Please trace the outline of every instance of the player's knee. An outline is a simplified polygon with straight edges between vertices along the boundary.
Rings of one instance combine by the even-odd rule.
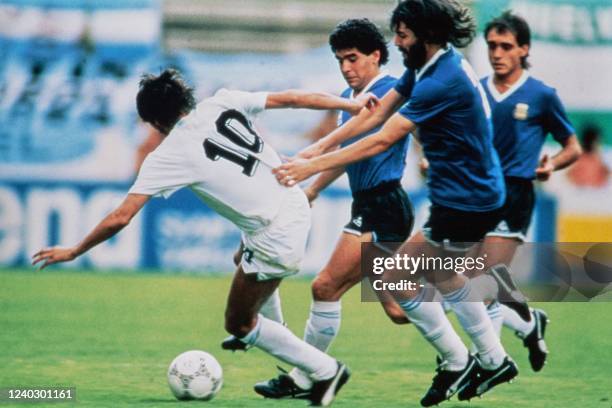
[[[410,321],[406,316],[402,309],[397,310],[394,308],[392,309],[385,309],[385,311],[388,317],[394,324],[401,325],[410,323]]]
[[[257,320],[255,316],[243,316],[239,314],[230,312],[226,312],[225,321],[225,330],[230,334],[239,338],[245,337],[255,327]]]
[[[313,299],[321,301],[332,301],[336,300],[338,288],[333,280],[324,277],[320,275],[313,282],[311,287],[312,291]]]

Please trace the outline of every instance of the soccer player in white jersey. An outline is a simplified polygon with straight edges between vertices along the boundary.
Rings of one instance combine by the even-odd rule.
[[[49,265],[73,260],[98,244],[110,238],[126,226],[152,196],[167,197],[186,186],[212,209],[232,222],[241,230],[244,252],[233,279],[225,315],[225,329],[248,345],[257,347],[287,363],[300,368],[309,374],[314,383],[310,398],[314,405],[328,406],[350,375],[347,367],[330,356],[301,340],[282,324],[258,313],[261,307],[277,288],[282,278],[297,273],[303,256],[310,225],[310,208],[305,194],[298,187],[288,189],[278,184],[270,169],[281,164],[279,156],[258,134],[252,124],[257,114],[265,109],[294,107],[318,109],[342,109],[355,114],[376,99],[367,95],[356,101],[325,94],[292,90],[272,93],[252,93],[222,89],[213,96],[196,104],[191,90],[175,70],[167,70],[158,75],[145,75],[141,81],[137,101],[139,116],[166,136],[160,146],[146,158],[134,183],[122,204],[107,216],[77,245],[65,248],[55,247],[41,250],[33,256],[33,263],[42,269]]]

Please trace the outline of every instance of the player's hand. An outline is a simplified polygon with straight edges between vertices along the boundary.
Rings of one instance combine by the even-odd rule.
[[[548,181],[551,176],[554,170],[554,166],[551,159],[546,153],[540,160],[539,166],[536,170],[536,176],[537,180],[542,181]]]
[[[32,265],[40,264],[39,267],[39,271],[50,265],[62,262],[66,262],[74,260],[77,256],[74,248],[53,247],[40,250],[40,251],[33,255],[32,260]]]
[[[368,92],[360,95],[354,99],[354,108],[349,111],[353,116],[359,114],[363,108],[367,108],[368,110],[373,111],[379,106],[380,106],[380,102],[377,96],[372,93]]]
[[[289,187],[293,186],[318,172],[310,160],[296,158],[295,160],[285,163],[278,167],[272,170],[280,184]]]
[[[320,193],[314,189],[310,187],[308,187],[303,190],[305,194],[308,199],[310,206],[312,207],[314,199],[315,201]]]

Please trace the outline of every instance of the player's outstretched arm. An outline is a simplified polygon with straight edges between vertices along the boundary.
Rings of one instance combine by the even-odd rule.
[[[568,138],[563,140],[561,143],[564,148],[551,158],[545,155],[541,158],[538,168],[536,170],[536,178],[541,181],[546,181],[551,177],[552,172],[566,168],[576,161],[582,153],[582,149],[576,135],[573,135]]]
[[[33,255],[32,260],[33,266],[39,264],[39,270],[56,263],[65,262],[73,260],[96,245],[107,240],[128,225],[131,220],[145,204],[151,196],[138,194],[129,194],[120,206],[108,215],[77,245],[73,247],[56,247],[43,249]]]
[[[343,110],[355,115],[359,113],[365,106],[372,111],[378,106],[379,102],[377,97],[373,94],[369,93],[362,95],[358,98],[352,100],[321,92],[310,92],[302,90],[288,90],[280,92],[272,92],[268,94],[266,102],[266,109],[289,108],[299,108],[323,110]]]
[[[405,98],[394,89],[390,89],[380,101],[378,107],[370,113],[368,110],[361,110],[359,114],[355,116],[338,128],[312,145],[301,151],[297,156],[306,159],[315,157],[325,153],[336,147],[346,140],[361,134],[368,132],[384,123],[404,102]]]
[[[376,133],[346,147],[324,155],[311,159],[298,159],[284,164],[272,170],[281,184],[288,186],[292,186],[299,182],[308,178],[314,174],[331,169],[336,168],[371,157],[386,150],[397,141],[405,137],[417,127],[413,122],[398,114],[394,114],[386,123],[381,130]]]

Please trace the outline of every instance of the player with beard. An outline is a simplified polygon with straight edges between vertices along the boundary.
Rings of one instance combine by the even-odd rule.
[[[349,164],[379,154],[418,129],[417,134],[430,165],[427,181],[431,203],[429,219],[422,230],[408,240],[399,250],[400,255],[450,258],[463,257],[470,248],[498,224],[505,197],[503,174],[493,143],[489,106],[483,89],[469,64],[455,48],[467,46],[475,35],[475,25],[469,10],[453,0],[406,0],[399,3],[392,13],[391,26],[395,34],[394,41],[403,55],[407,70],[394,88],[385,95],[378,110],[369,115],[360,114],[301,153],[301,157],[274,169],[278,180],[289,187],[317,173]],[[447,270],[418,270],[417,274],[433,284],[451,306],[461,325],[477,348],[478,358],[472,357],[452,327],[439,303],[426,301],[426,291],[397,291],[392,293],[410,320],[440,355],[441,360],[431,386],[421,401],[422,406],[432,406],[444,401],[457,393],[460,400],[468,400],[514,378],[519,370],[503,348],[482,302],[475,301],[469,280],[463,275]],[[385,123],[382,129],[370,136],[334,152],[324,153],[352,137]],[[388,270],[384,276],[395,282],[406,277],[404,271]]]

